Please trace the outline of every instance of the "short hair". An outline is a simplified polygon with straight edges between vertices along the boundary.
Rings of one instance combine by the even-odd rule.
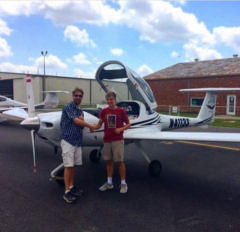
[[[75,95],[77,91],[78,92],[79,92],[83,93],[81,94],[84,95],[84,91],[81,89],[77,87],[72,91],[72,95]]]
[[[106,93],[105,97],[106,99],[110,97],[114,97],[116,100],[116,93],[112,91],[110,91]]]

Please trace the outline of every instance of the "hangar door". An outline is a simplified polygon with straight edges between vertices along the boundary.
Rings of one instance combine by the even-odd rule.
[[[1,80],[0,83],[0,95],[4,95],[5,96],[13,99],[13,80]]]

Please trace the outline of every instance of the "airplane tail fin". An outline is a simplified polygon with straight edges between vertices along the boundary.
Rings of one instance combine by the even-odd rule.
[[[56,108],[59,104],[59,98],[56,92],[54,91],[45,91],[46,95],[45,99],[44,100],[44,108],[50,109],[52,108]]]
[[[45,109],[51,109],[56,108],[59,104],[59,98],[58,94],[61,93],[69,93],[69,91],[65,91],[58,90],[54,91],[44,91],[46,94],[46,96],[43,102],[34,106],[38,109],[44,108]]]
[[[200,110],[197,118],[200,120],[204,120],[204,123],[208,124],[209,123],[213,122],[214,120],[215,115],[216,105],[217,96],[215,92],[211,92],[207,91],[206,94]]]
[[[216,107],[217,93],[218,92],[219,92],[240,91],[240,88],[196,88],[192,89],[182,89],[179,91],[184,92],[206,92],[206,94],[200,110],[197,119],[201,120],[201,124],[208,124],[212,122],[214,120]]]

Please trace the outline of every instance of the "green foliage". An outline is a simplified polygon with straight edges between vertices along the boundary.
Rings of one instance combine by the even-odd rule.
[[[240,120],[239,118],[233,119],[235,118],[228,119],[220,118],[220,119],[218,118],[217,117],[211,125],[212,126],[223,127],[227,127],[240,128]]]

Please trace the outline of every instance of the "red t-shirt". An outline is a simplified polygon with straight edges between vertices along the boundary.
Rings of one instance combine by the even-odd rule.
[[[128,124],[129,122],[129,120],[126,111],[122,108],[118,107],[115,109],[111,109],[108,107],[102,109],[99,114],[99,118],[103,120],[104,126],[104,142],[110,142],[114,141],[123,140],[123,132],[119,134],[117,134],[114,132],[115,128],[119,128],[124,126],[124,123]]]

